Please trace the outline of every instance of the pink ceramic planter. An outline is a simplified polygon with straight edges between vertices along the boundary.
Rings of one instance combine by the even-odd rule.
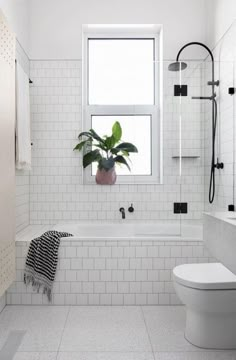
[[[115,184],[117,177],[115,169],[115,167],[113,167],[113,168],[107,171],[103,169],[97,169],[96,178],[96,183],[100,185],[111,185]]]

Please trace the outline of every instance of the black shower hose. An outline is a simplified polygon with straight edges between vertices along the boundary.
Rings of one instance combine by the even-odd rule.
[[[209,192],[209,202],[212,203],[213,203],[215,195],[215,141],[216,137],[217,117],[217,103],[215,99],[211,100],[213,101],[214,110],[212,116],[212,150],[211,169],[210,177]]]

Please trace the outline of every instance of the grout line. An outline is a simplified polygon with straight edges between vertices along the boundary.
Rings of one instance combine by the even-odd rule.
[[[146,330],[148,337],[151,347],[153,358],[155,360],[155,356],[153,346],[151,340],[150,334],[149,333],[148,328],[144,314],[143,309],[142,305],[141,307],[140,305],[142,315],[146,329]]]
[[[61,335],[61,337],[58,348],[56,355],[56,360],[58,359],[59,351],[60,353],[60,348],[62,341],[62,340],[64,333],[65,329],[68,319],[71,308],[71,306],[69,306],[65,322]]]

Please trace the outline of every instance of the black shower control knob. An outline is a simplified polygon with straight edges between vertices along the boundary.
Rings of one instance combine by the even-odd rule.
[[[134,208],[132,203],[131,205],[128,209],[129,212],[132,213],[134,212]]]
[[[224,164],[222,161],[221,163],[217,161],[217,162],[214,166],[215,168],[219,170],[219,169],[223,169],[224,168]]]

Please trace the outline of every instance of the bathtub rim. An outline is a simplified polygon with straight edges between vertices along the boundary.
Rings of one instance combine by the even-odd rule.
[[[65,237],[61,238],[62,242],[67,241],[96,242],[120,242],[124,241],[137,242],[148,242],[153,241],[165,243],[166,242],[185,242],[189,243],[196,242],[203,242],[202,236],[198,236],[194,237],[184,235],[167,235],[163,234],[163,235],[158,234],[158,235],[145,235],[125,236],[115,236],[111,237],[111,236],[106,237],[102,236],[81,236]],[[16,234],[15,242],[29,242],[33,239],[39,236],[44,232],[54,228],[57,224],[53,225],[30,225],[25,228]],[[66,224],[59,223],[59,225],[71,225],[68,223],[64,223]],[[88,223],[85,224],[88,225]]]

